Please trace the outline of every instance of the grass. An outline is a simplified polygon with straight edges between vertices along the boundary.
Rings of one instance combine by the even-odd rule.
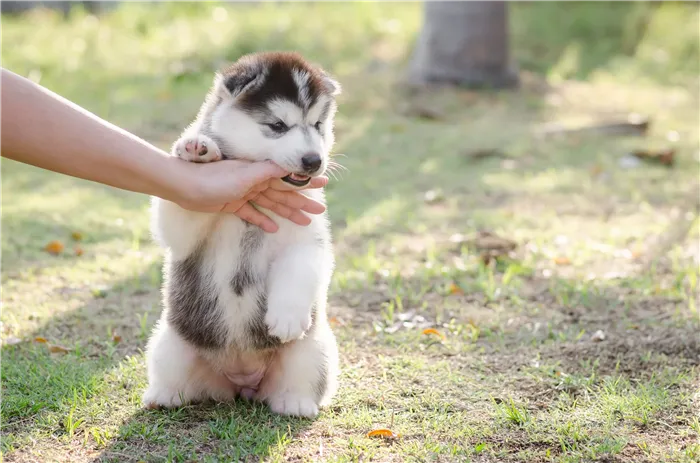
[[[148,199],[2,160],[2,454],[5,461],[421,461],[692,462],[700,460],[700,314],[698,310],[698,221],[684,202],[698,187],[698,6],[692,3],[513,3],[511,14],[513,51],[523,71],[523,88],[519,92],[477,93],[464,89],[408,94],[399,86],[422,15],[419,3],[151,4],[130,2],[98,18],[76,9],[66,18],[40,10],[20,17],[3,17],[3,64],[166,149],[194,115],[218,63],[258,49],[296,49],[331,70],[344,86],[337,123],[337,151],[348,171],[327,188],[338,261],[331,292],[331,313],[342,350],[341,392],[333,404],[314,421],[277,417],[262,406],[239,403],[191,406],[169,411],[145,411],[138,406],[145,383],[143,349],[160,309],[161,253],[148,238]],[[572,125],[630,111],[653,118],[647,138],[588,136],[541,140],[534,132],[544,122]],[[511,256],[486,266],[467,237],[486,228],[519,244]],[[673,142],[678,154],[672,169],[645,163],[629,170],[618,162],[631,149],[665,147]],[[677,239],[653,266],[639,264],[666,230],[674,229],[685,212],[694,220],[687,238]],[[404,106],[427,105],[441,115],[437,121],[414,118]],[[388,426],[402,436],[395,440],[366,438],[367,431]],[[479,148],[495,148],[507,156],[475,160],[467,154]],[[45,244],[58,238],[67,248],[59,257],[43,252]],[[52,354],[38,336],[70,350]],[[445,338],[421,333],[427,325],[436,328]],[[308,22],[315,13],[325,20]]]

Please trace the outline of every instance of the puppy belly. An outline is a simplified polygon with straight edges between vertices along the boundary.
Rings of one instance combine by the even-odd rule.
[[[224,359],[219,358],[218,361],[221,371],[231,384],[238,394],[247,399],[252,399],[260,388],[270,366],[272,359],[271,354],[266,352],[230,352],[228,358]]]
[[[263,366],[251,373],[232,373],[226,372],[225,375],[241,396],[247,399],[251,399],[256,395],[267,368]]]

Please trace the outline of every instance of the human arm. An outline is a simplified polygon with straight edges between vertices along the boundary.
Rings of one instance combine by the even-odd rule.
[[[60,96],[26,79],[2,68],[2,101],[1,142],[2,156],[48,170],[130,191],[156,196],[171,201],[191,210],[231,212],[269,232],[275,232],[278,226],[269,218],[253,207],[248,201],[253,198],[263,206],[301,225],[306,225],[311,220],[300,212],[321,213],[326,207],[296,192],[285,191],[278,179],[288,173],[273,163],[248,163],[241,161],[224,161],[214,164],[195,164],[173,157],[132,134],[100,118]],[[316,188],[324,186],[328,179],[318,177],[309,187]]]

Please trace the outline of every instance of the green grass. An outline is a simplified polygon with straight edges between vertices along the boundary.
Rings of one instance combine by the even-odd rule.
[[[700,157],[698,5],[692,3],[513,3],[510,15],[513,51],[523,71],[523,88],[519,92],[480,93],[458,88],[409,95],[399,86],[422,18],[420,3],[126,4],[97,19],[75,9],[67,19],[46,11],[2,18],[3,64],[166,149],[195,114],[218,64],[260,49],[295,49],[334,72],[344,87],[337,120],[337,151],[348,171],[327,188],[338,262],[329,299],[342,360],[341,390],[334,403],[315,420],[278,417],[262,406],[243,403],[189,406],[169,411],[142,410],[138,404],[146,382],[143,349],[160,310],[161,254],[148,235],[148,199],[2,160],[2,454],[5,461],[419,461],[694,462],[700,460],[700,317],[698,295],[698,221],[684,205],[697,184]],[[649,115],[653,121],[647,138],[592,136],[542,140],[534,134],[542,123],[577,124],[628,111]],[[667,168],[644,163],[633,169],[621,169],[618,159],[633,149],[669,146],[668,132],[678,133],[676,166]],[[519,243],[512,256],[487,266],[467,238],[485,228]],[[675,241],[654,265],[645,268],[635,256],[649,256],[655,240],[688,211],[694,220],[689,236]],[[442,115],[433,121],[407,116],[405,105],[427,105]],[[472,160],[467,153],[480,148],[496,148],[508,157]],[[394,441],[366,437],[367,431],[388,426],[402,436]],[[42,248],[56,238],[67,245],[62,256],[49,256]],[[50,353],[37,335],[71,350],[68,354]],[[437,328],[446,338],[422,334],[425,325]],[[75,230],[85,236],[79,244],[70,238]]]

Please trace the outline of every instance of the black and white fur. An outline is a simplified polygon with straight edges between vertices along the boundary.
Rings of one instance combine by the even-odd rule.
[[[326,214],[311,216],[311,225],[300,226],[262,209],[280,228],[270,235],[231,214],[191,212],[163,199],[152,199],[152,229],[154,237],[166,250],[163,293],[164,309],[147,346],[148,387],[142,398],[146,407],[171,407],[208,399],[227,401],[239,395],[267,403],[275,413],[313,417],[331,400],[337,389],[338,361],[337,343],[326,316],[327,292],[334,266],[329,225]],[[335,96],[341,91],[338,83],[322,70],[307,63],[298,55],[290,53],[260,53],[245,56],[217,74],[196,119],[173,145],[172,154],[197,163],[236,157],[257,161],[270,160],[302,178],[324,174],[334,141],[333,121],[336,110]],[[303,194],[324,202],[323,190],[303,190]],[[310,156],[317,162],[306,162]]]

